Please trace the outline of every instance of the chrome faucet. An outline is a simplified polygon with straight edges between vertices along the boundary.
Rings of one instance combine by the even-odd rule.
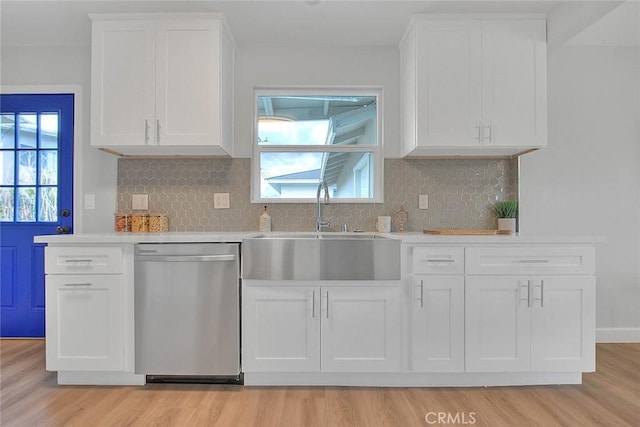
[[[330,223],[327,219],[322,216],[322,205],[320,201],[320,197],[321,191],[324,187],[324,199],[323,204],[329,204],[330,200],[329,192],[328,187],[325,181],[323,181],[318,184],[316,197],[317,207],[316,228],[316,232],[321,232],[324,227],[329,227]]]

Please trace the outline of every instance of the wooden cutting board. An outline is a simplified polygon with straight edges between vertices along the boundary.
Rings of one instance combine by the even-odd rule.
[[[431,230],[423,230],[423,234],[446,235],[484,235],[507,234],[511,234],[507,231],[491,229],[433,229]]]

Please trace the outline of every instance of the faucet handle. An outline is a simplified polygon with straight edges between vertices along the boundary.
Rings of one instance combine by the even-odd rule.
[[[348,232],[348,225],[347,223],[343,223],[342,226],[342,232]]]

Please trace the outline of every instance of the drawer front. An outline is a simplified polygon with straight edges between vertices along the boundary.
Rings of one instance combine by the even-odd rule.
[[[422,247],[418,246],[413,248],[412,255],[412,266],[411,271],[415,274],[464,274],[464,247],[442,247],[434,246]]]
[[[118,247],[79,247],[49,247],[45,248],[45,270],[46,274],[119,274],[123,272],[122,259],[122,248]]]
[[[465,250],[466,274],[525,274],[529,275],[544,274],[591,275],[595,274],[595,248],[591,247],[507,247],[470,247]]]

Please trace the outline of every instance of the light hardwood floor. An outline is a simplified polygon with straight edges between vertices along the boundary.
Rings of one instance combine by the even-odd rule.
[[[15,426],[240,426],[408,426],[455,425],[456,416],[459,425],[496,426],[640,426],[640,344],[598,344],[597,349],[597,372],[584,375],[583,384],[578,386],[553,386],[470,388],[438,388],[256,387],[199,385],[148,385],[144,387],[98,386],[57,386],[54,373],[44,371],[44,340],[0,340],[0,425],[4,427]],[[438,412],[450,417],[446,423],[438,423]]]

